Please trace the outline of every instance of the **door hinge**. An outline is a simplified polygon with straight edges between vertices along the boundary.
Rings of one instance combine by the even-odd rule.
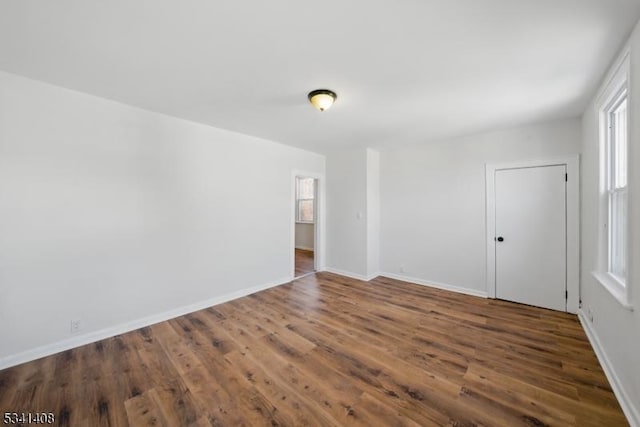
[[[568,173],[565,173],[565,182],[568,182]]]
[[[565,294],[565,299],[569,300],[568,299],[568,292],[566,289]]]

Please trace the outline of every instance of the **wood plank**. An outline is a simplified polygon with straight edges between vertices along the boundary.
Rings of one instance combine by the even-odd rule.
[[[624,426],[626,420],[580,324],[573,315],[507,302],[473,297],[385,278],[364,282],[325,272],[311,274],[285,285],[32,362],[0,371],[0,411],[54,411],[59,426],[125,426],[129,425],[206,426],[334,425],[349,426],[388,425],[392,426],[465,425],[517,426],[524,425]]]
[[[310,250],[298,249],[296,247],[294,260],[295,264],[294,274],[296,278],[297,277],[310,273],[314,271],[314,251]]]

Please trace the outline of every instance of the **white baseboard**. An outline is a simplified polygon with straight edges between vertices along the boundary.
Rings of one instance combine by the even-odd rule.
[[[597,335],[591,325],[582,309],[578,309],[578,317],[583,328],[591,344],[619,403],[631,427],[640,427],[640,410],[628,396],[606,353],[603,348]]]
[[[426,286],[449,291],[470,295],[480,297],[487,298],[487,294],[486,292],[468,288],[447,284],[437,282],[433,281],[428,281],[411,277],[396,274],[392,273],[380,273],[381,276],[397,280],[408,282],[415,284]]]
[[[371,274],[367,276],[367,281],[370,281],[383,274],[381,272],[377,272],[372,274]]]
[[[17,354],[4,357],[0,359],[0,370],[24,363],[84,345],[129,332],[141,328],[213,306],[252,294],[264,290],[290,282],[290,278],[286,277],[264,284],[244,289],[178,308],[96,331],[91,332],[22,352]]]
[[[314,249],[315,248],[310,247],[296,246],[295,246],[295,249],[305,250],[308,251],[312,251],[313,253]]]
[[[321,271],[326,271],[335,274],[362,281],[368,281],[370,280],[367,276],[357,273],[350,272],[330,267],[326,267]]]

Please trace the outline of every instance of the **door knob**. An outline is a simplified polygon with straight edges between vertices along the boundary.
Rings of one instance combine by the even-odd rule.
[[[499,242],[503,242],[504,240],[505,239],[501,236],[499,237],[498,237],[495,239]]]

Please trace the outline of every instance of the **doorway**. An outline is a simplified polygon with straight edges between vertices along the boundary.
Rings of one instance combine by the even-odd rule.
[[[295,175],[295,203],[294,210],[295,214],[294,245],[294,278],[300,277],[316,271],[316,258],[318,210],[317,208],[318,182],[316,178],[308,176]]]
[[[577,273],[577,231],[577,197],[574,193],[578,183],[573,183],[569,189],[570,171],[575,173],[576,164],[567,162],[530,162],[526,164],[487,167],[487,253],[488,293],[490,297],[561,311],[577,311],[578,292],[576,279]]]

